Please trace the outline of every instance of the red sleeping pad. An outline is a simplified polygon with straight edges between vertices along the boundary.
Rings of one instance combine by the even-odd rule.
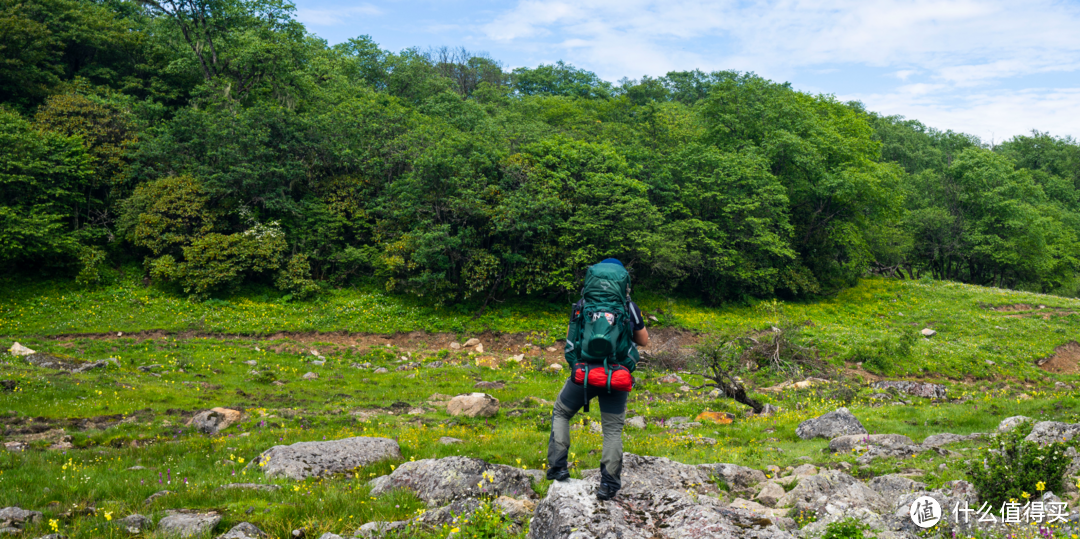
[[[588,382],[589,386],[607,390],[608,374],[611,373],[610,386],[611,391],[631,392],[633,386],[633,376],[627,368],[621,365],[609,366],[606,373],[603,364],[589,364]],[[582,385],[585,377],[586,364],[580,363],[574,365],[572,381],[578,385]]]

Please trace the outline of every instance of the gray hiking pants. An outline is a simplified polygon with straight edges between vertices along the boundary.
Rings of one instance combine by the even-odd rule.
[[[603,443],[600,468],[601,476],[601,483],[616,491],[621,488],[621,475],[623,451],[621,434],[624,426],[628,393],[589,387],[588,400],[596,398],[600,409]],[[576,385],[568,378],[554,405],[552,420],[552,432],[549,440],[548,457],[548,479],[555,478],[559,472],[567,470],[570,441],[570,420],[585,405],[586,397],[583,386]]]

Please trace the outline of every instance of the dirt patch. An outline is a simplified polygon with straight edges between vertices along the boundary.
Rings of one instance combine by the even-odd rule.
[[[1080,374],[1080,343],[1072,341],[1054,349],[1054,353],[1046,358],[1036,362],[1037,366],[1048,372],[1059,374]]]
[[[1036,307],[1028,304],[1024,304],[1015,304],[995,306],[984,306],[984,307],[997,312],[1019,312],[1035,310]]]

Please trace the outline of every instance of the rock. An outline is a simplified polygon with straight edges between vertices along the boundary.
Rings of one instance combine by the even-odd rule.
[[[919,333],[925,337],[932,337],[936,335],[938,333],[934,330],[929,328],[925,328],[920,331],[921,332]]]
[[[307,380],[312,380],[317,379],[319,378],[318,374],[317,374],[313,372],[306,372],[302,377],[302,379]]]
[[[439,438],[438,443],[442,445],[450,445],[455,444],[464,443],[463,440],[451,437],[444,437]]]
[[[403,463],[389,475],[379,477],[371,482],[371,496],[378,496],[394,489],[407,489],[430,506],[445,505],[451,501],[469,497],[506,495],[531,498],[536,496],[531,487],[531,477],[519,469],[510,466],[488,463],[480,459],[456,456],[439,459],[426,459]]]
[[[9,442],[5,442],[3,445],[4,449],[9,452],[22,452],[26,450],[28,446],[24,442],[16,441]]]
[[[116,524],[121,527],[131,534],[138,534],[145,530],[150,526],[151,522],[150,518],[141,514],[132,514],[118,520]]]
[[[321,366],[325,365],[325,360],[314,360],[310,362],[312,363],[310,364],[317,366]]]
[[[320,535],[318,539],[344,539],[342,536],[328,532],[325,533],[321,535]]]
[[[224,534],[218,536],[216,539],[259,539],[267,536],[264,532],[254,525],[247,522],[241,522]]]
[[[817,474],[819,470],[818,470],[816,466],[806,463],[794,468],[792,472],[791,471],[791,476],[798,478],[801,478]]]
[[[250,360],[242,362],[245,364],[253,367],[257,366],[258,362],[255,360]]]
[[[384,537],[404,528],[408,525],[409,521],[398,521],[394,522],[380,521],[373,521],[364,524],[355,532],[355,537],[368,538]]]
[[[459,395],[450,400],[447,406],[447,412],[451,415],[456,416],[463,415],[467,417],[493,417],[499,412],[499,403],[498,399],[484,393],[470,393],[472,394]]]
[[[519,355],[514,355],[507,358],[507,361],[510,362],[519,363],[523,361],[525,357],[524,354],[517,354]]]
[[[544,370],[544,372],[553,373],[558,373],[563,370],[563,366],[560,364],[549,364]]]
[[[871,384],[871,388],[882,389],[895,389],[902,393],[925,398],[944,399],[947,397],[947,389],[944,385],[937,384],[907,381],[879,381]]]
[[[1005,419],[1000,422],[997,431],[1002,433],[1010,431],[1020,424],[1027,421],[1034,421],[1030,418],[1025,416],[1013,416]]]
[[[965,436],[951,433],[940,433],[931,435],[925,438],[921,445],[925,448],[934,448],[958,442],[976,439],[983,435],[979,433]]]
[[[777,501],[777,507],[793,507],[798,510],[808,510],[833,514],[843,514],[858,508],[864,508],[876,513],[892,511],[893,505],[877,492],[848,474],[835,470],[825,470],[820,473],[802,478],[794,488]]]
[[[555,347],[547,347],[545,350],[550,353],[553,353],[558,351],[559,350]]]
[[[142,466],[138,465],[124,469],[126,470],[124,471],[134,471],[145,470],[146,468]]]
[[[231,483],[220,486],[217,490],[229,490],[234,489],[253,490],[269,492],[280,490],[281,486],[272,484],[244,483]]]
[[[671,373],[673,374],[668,374],[658,379],[658,383],[667,384],[685,384],[681,377],[677,374]]]
[[[23,529],[40,522],[42,518],[42,513],[37,511],[24,510],[16,506],[11,506],[0,509],[0,528],[8,528]]]
[[[768,403],[766,403],[763,407],[761,411],[754,415],[760,417],[771,417],[780,412],[781,408]]]
[[[646,428],[646,422],[644,416],[636,416],[626,420],[625,425],[633,428],[642,429]]]
[[[753,501],[747,500],[741,498],[737,498],[729,504],[730,507],[749,511],[753,513],[765,516],[770,518],[779,520],[789,510],[783,509],[774,509]],[[786,529],[790,528],[782,525]]]
[[[840,436],[858,434],[867,434],[866,430],[854,415],[847,408],[843,407],[819,417],[802,422],[796,429],[796,433],[801,439],[824,438],[830,439]]]
[[[471,347],[479,345],[482,342],[477,338],[470,338],[464,343],[464,347]]]
[[[483,344],[477,344],[473,350],[477,353],[482,353],[484,352],[484,348]]]
[[[489,389],[494,390],[501,389],[505,388],[505,383],[501,382],[481,381],[474,384],[474,388],[481,389]]]
[[[886,500],[894,500],[903,495],[913,492],[917,492],[926,490],[926,484],[895,474],[889,474],[876,477],[870,480],[867,485]]]
[[[461,348],[461,344],[456,342],[453,342],[449,344],[450,349],[457,350]]]
[[[815,385],[827,384],[831,381],[825,379],[813,377],[809,377],[804,380],[796,382],[786,381],[776,385],[760,389],[759,391],[766,392],[778,392],[791,389],[803,389],[811,387]]]
[[[420,367],[420,364],[415,362],[411,362],[399,366],[395,368],[395,372],[399,372],[417,369]]]
[[[502,495],[495,500],[495,505],[499,507],[508,517],[516,521],[523,521],[532,515],[537,503],[530,500],[521,500]]]
[[[96,361],[79,365],[79,366],[71,370],[72,373],[84,373],[93,370],[106,367],[106,366],[111,365],[119,367],[119,362],[113,358],[108,358],[108,359]]]
[[[660,485],[635,488],[624,487],[613,501],[601,502],[595,497],[596,481],[571,480],[564,482],[555,482],[549,488],[546,498],[538,504],[529,527],[529,539],[544,539],[567,538],[571,539],[602,538],[641,539],[654,538],[719,538],[788,539],[794,536],[775,525],[772,520],[744,509],[724,507],[719,500],[708,496],[692,496],[684,490],[666,489]]]
[[[432,361],[422,365],[426,368],[432,369],[436,369],[440,368],[444,366],[444,362],[442,361]]]
[[[164,496],[172,494],[170,490],[162,490],[156,492],[148,497],[144,502],[144,505],[149,505],[153,503],[157,499]]]
[[[703,470],[709,475],[721,478],[730,487],[738,491],[746,491],[752,493],[751,488],[758,484],[766,481],[765,474],[759,470],[754,469],[734,464],[722,463],[716,463],[712,464],[702,464],[696,467]]]
[[[221,516],[215,512],[204,513],[173,511],[166,511],[167,516],[158,521],[157,528],[157,534],[185,538],[205,535],[213,529],[221,520]]]
[[[1044,445],[1056,442],[1064,442],[1074,439],[1080,432],[1080,424],[1072,424],[1050,421],[1042,421],[1034,424],[1029,435],[1025,437],[1026,441],[1034,442],[1040,445]]]
[[[301,480],[308,477],[350,472],[355,468],[383,460],[401,458],[399,446],[394,440],[374,437],[353,437],[330,441],[300,442],[289,445],[274,446],[252,461],[251,465],[261,470],[269,477],[282,476],[297,480]],[[255,463],[265,463],[265,466],[259,466]]]
[[[198,413],[192,419],[187,422],[187,426],[192,426],[204,434],[215,434],[227,428],[241,419],[241,413],[235,410],[219,407]]]
[[[378,374],[390,372],[387,369],[383,367],[380,367],[376,369],[372,372]]]
[[[829,442],[829,452],[836,453],[851,452],[857,449],[863,449],[869,446],[875,446],[893,450],[914,447],[914,442],[906,436],[897,434],[878,434],[874,435],[847,435],[834,438]]]
[[[774,507],[779,499],[785,495],[785,489],[780,485],[773,482],[766,482],[759,492],[754,498],[754,500],[768,507]]]
[[[15,342],[9,350],[10,354],[18,357],[23,356],[31,355],[37,353],[36,351],[24,346],[17,342]]]

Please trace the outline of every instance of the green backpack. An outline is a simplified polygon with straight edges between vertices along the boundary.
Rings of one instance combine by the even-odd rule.
[[[613,365],[619,364],[634,372],[639,357],[638,352],[632,341],[633,325],[629,304],[630,275],[622,265],[608,263],[599,263],[588,267],[582,291],[582,300],[575,304],[571,317],[567,339],[564,350],[564,356],[572,371],[577,363]]]

